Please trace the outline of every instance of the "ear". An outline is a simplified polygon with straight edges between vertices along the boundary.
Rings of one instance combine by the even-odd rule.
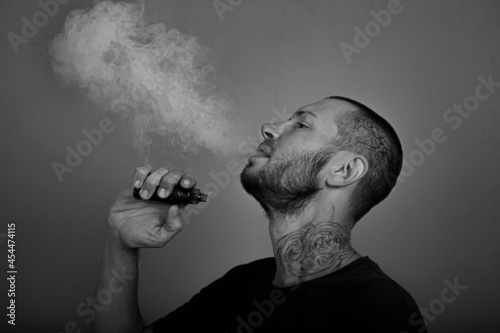
[[[368,163],[365,157],[361,155],[348,152],[339,152],[335,158],[335,162],[329,170],[326,176],[326,182],[329,186],[338,187],[346,186],[355,182],[362,178],[366,173],[368,169]]]

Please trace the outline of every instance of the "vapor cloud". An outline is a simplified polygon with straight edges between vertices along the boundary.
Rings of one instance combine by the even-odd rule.
[[[195,38],[173,28],[168,30],[163,23],[147,25],[144,20],[144,3],[115,3],[108,1],[100,1],[92,8],[84,10],[78,9],[68,14],[62,31],[56,35],[49,47],[53,70],[66,84],[75,85],[84,91],[87,96],[108,112],[130,120],[134,143],[139,146],[148,146],[153,142],[169,148],[180,154],[196,154],[199,148],[207,148],[215,154],[229,155],[235,153],[235,136],[237,131],[229,117],[232,110],[231,102],[215,93],[215,88],[207,79],[207,75],[215,69],[206,63],[206,51]]]

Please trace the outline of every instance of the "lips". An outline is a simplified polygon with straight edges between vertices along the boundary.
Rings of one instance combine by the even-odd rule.
[[[259,145],[258,149],[256,150],[266,157],[271,157],[272,153],[272,149],[267,146],[263,145]]]

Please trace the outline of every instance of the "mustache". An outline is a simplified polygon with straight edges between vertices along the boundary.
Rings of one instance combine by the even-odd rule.
[[[257,148],[257,150],[261,150],[269,154],[270,155],[274,154],[274,153],[276,149],[276,142],[271,139],[265,139]]]

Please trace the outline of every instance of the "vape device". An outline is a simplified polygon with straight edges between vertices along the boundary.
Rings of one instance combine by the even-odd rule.
[[[196,188],[192,189],[185,189],[181,187],[176,185],[170,194],[167,198],[160,198],[155,190],[153,195],[149,200],[160,202],[168,204],[185,205],[190,204],[197,204],[200,202],[208,202],[208,195],[201,192],[201,190]],[[137,199],[143,200],[140,196],[140,189],[134,188],[133,196]]]

